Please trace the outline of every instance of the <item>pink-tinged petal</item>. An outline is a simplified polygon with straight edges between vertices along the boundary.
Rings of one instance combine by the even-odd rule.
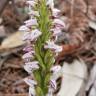
[[[36,2],[32,0],[27,0],[26,3],[27,4],[33,7],[36,5]]]
[[[56,80],[50,80],[50,85],[55,91],[57,87]]]
[[[33,51],[26,53],[21,57],[24,59],[33,58],[34,56],[33,55]]]
[[[23,35],[23,40],[35,41],[33,40],[35,40],[43,33],[41,32],[37,29],[36,29],[31,32],[25,32],[24,37]]]
[[[43,47],[46,49],[50,49],[57,53],[62,51],[62,46],[60,46],[56,45],[53,41],[47,41],[47,44]]]
[[[33,41],[37,39],[42,33],[43,32],[41,32],[37,29],[36,29],[32,31],[30,35],[30,40]]]
[[[28,67],[30,66],[24,65],[24,70],[30,74],[32,74],[33,71],[32,68]]]
[[[53,8],[52,11],[52,15],[55,17],[57,17],[60,12],[60,10],[55,8]]]
[[[56,46],[55,52],[58,53],[58,52],[62,52],[63,48],[62,50],[62,46]]]
[[[51,69],[51,70],[53,73],[54,74],[58,73],[61,69],[61,66],[57,65],[55,67],[54,65]]]
[[[40,62],[36,61],[31,62],[26,63],[26,64],[35,65],[36,65]]]
[[[27,24],[25,25],[29,27],[38,25],[37,20],[35,19],[30,19],[28,20],[27,20],[23,23]]]
[[[62,33],[61,29],[58,27],[56,27],[50,30],[53,32],[53,36],[56,36],[57,34],[57,36]]]
[[[27,45],[23,50],[23,51],[28,52],[32,51],[33,49],[31,45]],[[34,51],[34,53],[35,53],[35,52]]]
[[[62,28],[60,27],[65,28],[65,24],[62,20],[58,19],[54,19],[53,24],[56,25],[56,26]]]
[[[33,71],[39,69],[39,66],[37,61],[33,61],[35,62],[31,62],[25,63],[24,68],[29,74],[32,74]]]
[[[24,32],[29,31],[31,30],[27,27],[28,26],[23,25],[19,28],[19,31],[26,31]]]
[[[26,84],[33,88],[36,84],[37,86],[37,82],[34,80],[28,79],[30,78],[25,78],[24,80]]]
[[[35,87],[29,87],[29,96],[36,96]]]

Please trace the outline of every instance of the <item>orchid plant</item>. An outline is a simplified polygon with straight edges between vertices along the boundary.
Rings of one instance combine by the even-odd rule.
[[[58,54],[58,53],[62,51],[62,46],[55,44],[59,34],[61,34],[62,30],[65,26],[65,24],[61,19],[60,21],[59,16],[60,10],[55,8],[53,0],[27,0],[26,3],[27,6],[28,4],[28,13],[30,17],[30,19],[24,22],[24,26],[23,24],[19,29],[19,30],[24,32],[23,40],[27,43],[25,48],[23,49],[25,52],[25,53],[22,58],[23,58],[25,63],[24,68],[29,74],[32,78],[33,79],[27,78],[24,79],[24,80],[29,86],[29,96],[53,96],[54,92],[56,89],[57,88],[56,79],[54,76],[56,74],[61,70],[61,66],[53,64],[55,63],[55,59]]]

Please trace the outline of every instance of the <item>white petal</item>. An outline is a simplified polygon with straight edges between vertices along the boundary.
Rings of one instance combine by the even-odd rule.
[[[37,65],[38,63],[38,61],[35,61],[26,63],[24,64],[31,65]]]
[[[33,88],[35,84],[36,86],[37,84],[37,82],[28,78],[25,78],[24,80],[26,84],[27,84],[31,87]]]
[[[60,10],[55,8],[53,8],[52,11],[52,15],[55,17],[57,17],[60,12]]]
[[[51,69],[51,72],[52,70],[54,74],[55,74],[60,71],[61,71],[61,66],[57,65],[55,67],[54,65]]]
[[[90,21],[89,24],[89,26],[95,30],[96,30],[96,22]]]
[[[62,46],[59,46],[53,43],[55,42],[51,41],[47,41],[47,45],[44,46],[44,48],[46,48],[47,50],[47,48],[51,49],[55,52],[57,53],[62,51]]]
[[[54,0],[47,0],[46,6],[47,4],[52,10],[54,7]]]
[[[33,73],[31,72],[35,70],[40,68],[39,67],[38,65],[34,65],[26,64],[24,67],[24,68],[29,74]]]
[[[26,53],[21,57],[24,58],[22,59],[33,58],[33,51]]]
[[[54,80],[50,80],[50,85],[55,91],[57,87],[56,81]]]
[[[58,19],[54,19],[53,24],[55,24],[56,26],[56,24],[61,26],[65,28],[65,24],[62,20]]]
[[[25,71],[29,73],[30,74],[32,74],[32,69],[26,65],[24,65],[24,67]]]
[[[31,35],[30,40],[33,41],[39,37],[42,33],[43,32],[41,32],[37,29],[36,29],[32,31],[30,37]]]
[[[29,96],[36,96],[35,88],[33,87],[29,87]]]
[[[19,31],[30,31],[30,30],[27,26],[23,25],[19,28]]]
[[[63,48],[62,50],[62,46],[56,46],[55,51],[56,53],[61,52],[62,52]]]
[[[37,61],[35,61],[31,62],[25,63],[24,68],[29,74],[32,74],[33,71],[39,69],[39,66]]]
[[[25,25],[29,27],[38,25],[37,20],[35,19],[30,19],[28,20],[27,20],[23,23],[27,24]]]
[[[26,3],[33,7],[35,6],[36,2],[31,0],[27,0]]]
[[[54,36],[58,35],[62,33],[61,29],[58,27],[54,28],[50,30],[53,31],[53,36]]]
[[[28,52],[32,51],[33,49],[31,45],[27,45],[23,50],[23,51]],[[33,53],[35,53],[34,50]]]

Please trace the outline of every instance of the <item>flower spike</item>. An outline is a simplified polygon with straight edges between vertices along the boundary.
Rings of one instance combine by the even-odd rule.
[[[27,43],[25,48],[22,50],[26,53],[21,57],[23,58],[25,62],[24,67],[25,71],[28,72],[29,75],[32,76],[33,79],[25,78],[24,80],[29,86],[29,96],[54,96],[54,93],[57,88],[57,83],[56,81],[57,77],[53,77],[58,73],[61,72],[61,66],[57,65],[54,64],[56,60],[55,59],[58,54],[58,53],[62,51],[62,46],[56,44],[56,40],[58,40],[58,37],[62,34],[62,30],[65,28],[65,24],[59,17],[60,10],[54,7],[54,0],[26,0],[26,4],[28,8],[28,11],[29,19],[24,22],[24,25],[23,25],[18,29],[22,32],[24,32],[23,38],[22,39]],[[49,18],[52,17],[54,18]]]

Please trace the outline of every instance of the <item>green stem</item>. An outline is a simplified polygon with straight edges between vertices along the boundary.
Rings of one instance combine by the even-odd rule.
[[[40,83],[39,84],[36,89],[37,90],[36,95],[37,96],[46,96],[46,95],[48,91],[48,86],[45,84],[47,84],[49,80],[48,80],[50,77],[49,70],[51,69],[47,69],[48,64],[46,59],[46,61],[44,61],[45,59],[45,55],[46,55],[48,50],[42,50],[44,49],[44,45],[46,41],[50,38],[50,34],[49,30],[51,25],[51,20],[50,22],[49,16],[50,14],[48,9],[46,5],[46,0],[41,0],[39,6],[38,5],[38,10],[40,14],[40,17],[37,18],[38,20],[39,27],[38,25],[39,30],[43,33],[42,34],[40,37],[37,41],[35,45],[35,48],[36,58],[39,62],[40,63],[40,67],[39,71],[40,69],[39,73],[35,73],[40,75],[40,77],[37,76],[36,80],[37,78],[38,80],[36,81]],[[49,57],[48,59],[50,59]]]

